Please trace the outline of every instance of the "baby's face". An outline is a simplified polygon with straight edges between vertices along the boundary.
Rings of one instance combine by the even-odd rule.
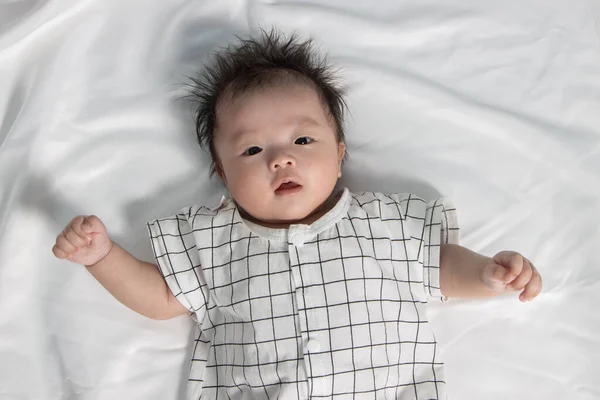
[[[230,195],[243,210],[257,220],[274,224],[286,224],[298,222],[309,216],[328,199],[341,173],[341,162],[345,149],[344,144],[337,141],[334,125],[330,120],[316,92],[311,88],[299,85],[288,85],[259,90],[237,97],[233,102],[225,102],[217,107],[217,127],[215,131],[214,146],[220,162],[217,172],[224,180]]]

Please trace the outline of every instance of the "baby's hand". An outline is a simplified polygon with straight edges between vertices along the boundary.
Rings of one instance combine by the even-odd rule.
[[[112,247],[112,242],[109,238],[105,227],[101,220],[95,216],[78,216],[73,219],[57,237],[56,242],[52,249],[53,254],[60,259],[66,259],[70,261],[88,266],[95,264],[107,256]]]
[[[520,254],[515,252],[507,251],[499,253],[493,257],[492,261],[483,268],[482,273],[482,282],[490,289],[497,292],[514,291],[522,291],[518,298],[522,301],[529,301],[535,298],[542,290],[542,278],[531,262]]]

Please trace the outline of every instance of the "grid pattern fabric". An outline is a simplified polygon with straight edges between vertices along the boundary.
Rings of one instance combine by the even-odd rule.
[[[351,193],[345,188],[334,208],[311,225],[292,225],[287,229],[271,229],[243,220],[234,202],[226,199],[215,209],[197,206],[186,208],[177,215],[152,221],[148,227],[157,263],[174,295],[191,313],[199,328],[192,359],[188,389],[188,399],[276,399],[336,398],[342,399],[443,399],[445,381],[435,339],[428,323],[425,306],[428,300],[442,300],[439,284],[439,253],[441,243],[458,243],[458,228],[454,209],[444,198],[430,203],[410,194]]]

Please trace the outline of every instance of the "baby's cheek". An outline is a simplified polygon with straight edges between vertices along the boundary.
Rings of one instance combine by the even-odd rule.
[[[236,201],[241,204],[244,203],[247,208],[255,208],[261,204],[266,192],[265,186],[256,175],[250,174],[239,174],[235,182],[235,187],[233,191],[236,197]]]

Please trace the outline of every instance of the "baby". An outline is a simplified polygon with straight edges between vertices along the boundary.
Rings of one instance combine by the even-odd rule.
[[[111,240],[103,223],[95,216],[77,216],[57,237],[53,252],[56,257],[81,264],[122,304],[151,319],[166,319],[188,314],[198,323],[198,335],[192,358],[187,398],[268,399],[346,398],[379,399],[445,399],[445,381],[439,352],[426,315],[426,302],[451,297],[488,297],[518,291],[521,302],[533,299],[542,291],[542,279],[530,261],[516,252],[501,252],[491,259],[457,245],[458,231],[454,209],[443,199],[428,203],[411,194],[355,193],[335,189],[345,154],[343,93],[330,68],[308,42],[270,31],[255,39],[245,39],[217,54],[195,81],[193,93],[197,102],[196,127],[199,141],[210,153],[213,163],[210,170],[217,173],[231,196],[215,208],[192,206],[173,216],[150,222],[148,227],[157,265],[139,260]]]

